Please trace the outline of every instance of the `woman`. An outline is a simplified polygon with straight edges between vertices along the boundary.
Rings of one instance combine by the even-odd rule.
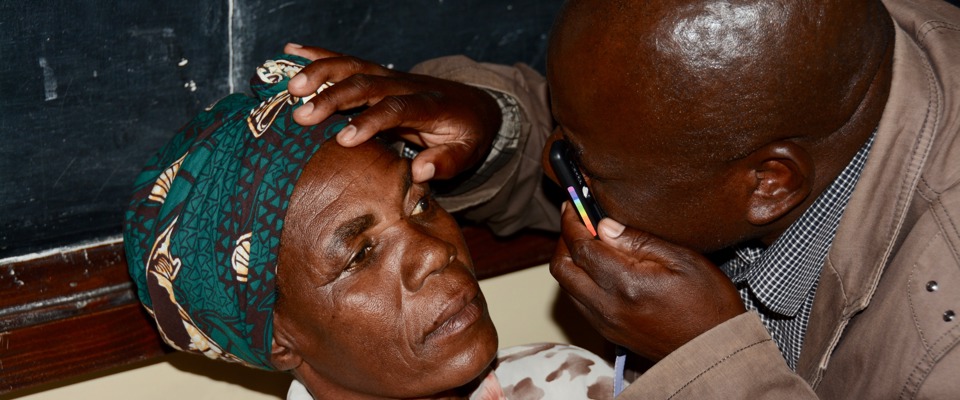
[[[540,345],[505,351],[497,361],[497,336],[473,272],[472,263],[455,220],[434,202],[427,186],[412,183],[409,162],[381,143],[373,142],[348,150],[328,139],[347,123],[349,117],[337,114],[318,126],[302,127],[292,121],[292,111],[306,100],[289,95],[285,83],[309,61],[285,55],[260,67],[252,81],[257,100],[243,95],[230,95],[193,120],[154,157],[137,179],[134,197],[126,216],[125,239],[128,261],[142,303],[156,320],[163,339],[175,348],[261,368],[290,371],[296,379],[287,398],[477,398],[609,398],[612,394],[612,371],[601,358],[573,346]]]

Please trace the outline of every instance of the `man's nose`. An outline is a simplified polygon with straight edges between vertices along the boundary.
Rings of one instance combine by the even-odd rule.
[[[555,173],[552,168],[549,161],[550,150],[554,142],[563,138],[559,126],[553,132],[547,140],[542,151],[541,163],[544,172],[550,180],[551,179],[554,183],[559,183]]]
[[[403,259],[401,273],[405,288],[414,292],[420,290],[430,276],[441,271],[451,264],[457,257],[457,248],[450,243],[436,236],[422,227],[416,226],[410,226],[401,233],[407,237],[403,239],[404,244],[399,253]]]

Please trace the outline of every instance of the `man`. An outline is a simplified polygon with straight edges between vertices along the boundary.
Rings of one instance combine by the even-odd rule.
[[[960,11],[941,1],[690,1],[613,2],[571,1],[561,12],[551,38],[548,66],[551,112],[558,126],[553,136],[567,139],[578,151],[580,165],[596,198],[610,217],[600,222],[600,241],[594,240],[570,209],[562,212],[562,239],[550,270],[599,332],[612,341],[656,362],[623,393],[627,398],[831,398],[948,397],[958,391],[960,326],[954,314],[959,307],[960,255],[958,168],[960,117]],[[412,165],[415,180],[454,177],[475,188],[448,201],[475,214],[499,215],[502,232],[541,218],[543,199],[517,190],[527,179],[535,148],[543,148],[546,127],[544,82],[527,69],[476,64],[461,58],[439,60],[419,66],[416,72],[471,83],[485,92],[428,77],[395,72],[322,50],[289,46],[288,51],[319,59],[289,85],[293,94],[306,93],[327,81],[339,82],[296,116],[301,123],[313,123],[338,108],[372,105],[337,140],[351,146],[390,126],[413,129],[407,136],[429,148]],[[479,171],[499,162],[509,174],[476,182],[459,174],[481,161]]]

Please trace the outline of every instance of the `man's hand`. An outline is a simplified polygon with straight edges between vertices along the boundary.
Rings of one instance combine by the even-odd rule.
[[[571,297],[591,324],[607,339],[653,361],[658,361],[700,334],[746,311],[737,291],[723,272],[700,254],[671,244],[645,233],[624,226],[608,218],[601,221],[598,231],[601,240],[594,239],[567,203],[562,215],[562,237],[549,269],[561,286]]]
[[[315,125],[339,110],[346,110],[362,106],[369,106],[338,134],[337,140],[342,146],[352,147],[367,140],[379,132],[395,128],[408,128],[399,130],[402,138],[425,148],[412,162],[413,181],[423,182],[433,178],[448,179],[474,166],[484,159],[501,124],[501,112],[494,98],[481,89],[460,83],[427,76],[394,71],[374,63],[322,49],[288,44],[285,48],[286,53],[301,56],[314,61],[288,82],[288,90],[292,95],[303,97],[313,94],[324,83],[331,82],[335,83],[302,106],[294,114],[295,121],[302,125]]]

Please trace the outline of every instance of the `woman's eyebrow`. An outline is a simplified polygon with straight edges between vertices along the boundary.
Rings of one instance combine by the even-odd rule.
[[[332,239],[328,241],[324,251],[330,256],[335,256],[344,246],[349,240],[360,235],[375,224],[375,217],[369,213],[349,220],[337,227],[333,233]]]
[[[401,180],[402,178],[401,187],[401,193],[405,196],[409,191],[413,184],[412,180],[412,176],[410,163],[403,163],[405,164],[401,171]]]

